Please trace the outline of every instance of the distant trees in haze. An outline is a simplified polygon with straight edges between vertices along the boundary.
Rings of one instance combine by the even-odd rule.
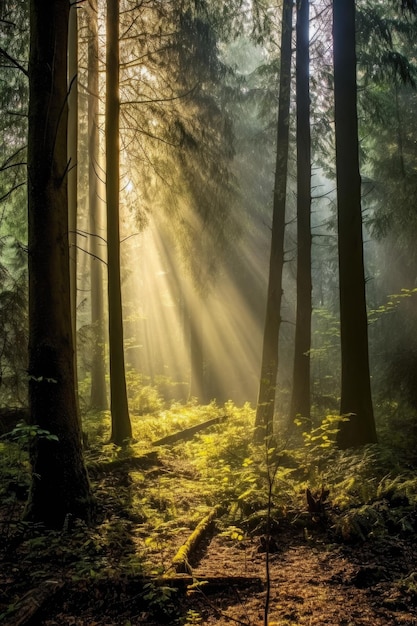
[[[26,163],[28,86],[27,77],[28,38],[27,33],[28,7],[26,3],[21,6],[5,0],[0,7],[0,69],[1,75],[0,104],[0,135],[1,139],[0,160],[0,345],[0,393],[3,403],[10,404],[15,401],[22,403],[27,402],[27,385],[22,375],[27,363],[27,258],[26,253],[27,231],[26,206]]]
[[[350,418],[341,423],[338,441],[341,448],[377,441],[371,395],[368,348],[367,319],[363,249],[361,198],[360,157],[356,85],[355,2],[333,3],[334,61],[335,138],[336,150],[335,166],[337,178],[337,211],[338,229],[341,349],[342,366],[340,412]],[[376,31],[381,33],[378,46],[382,74],[389,66],[401,76],[409,72],[406,61],[393,49],[394,41],[393,30],[404,35],[407,31],[407,25],[382,20],[369,3],[360,9],[369,23],[373,22]],[[311,264],[307,257],[304,274],[309,280],[302,285],[303,274],[297,274],[298,303],[304,302],[304,326],[297,315],[296,333],[295,364],[300,364],[302,355],[306,365],[315,348],[309,343],[310,323],[308,296],[311,290]],[[298,365],[294,369],[293,384],[293,393],[289,412],[292,418],[296,415],[308,418],[310,410],[308,394],[310,383],[308,374],[300,388],[298,378],[300,370]],[[297,237],[298,246],[310,247],[311,235],[309,223],[305,229],[299,221]],[[308,174],[307,197],[300,187],[303,169],[297,171],[298,194],[297,201],[301,202],[304,193],[304,204],[309,203],[310,179]],[[371,53],[362,51],[360,59],[365,64],[373,58]],[[301,331],[305,334],[304,349],[297,347]],[[304,134],[305,154],[309,153],[308,135]],[[301,65],[297,65],[296,73],[297,87],[299,86]],[[330,171],[334,168],[331,157],[327,155],[327,166]],[[275,318],[281,316],[280,303],[276,305]],[[302,269],[302,257],[298,256],[297,263],[298,272]],[[297,144],[301,157],[304,145],[302,141]],[[375,80],[365,70],[365,80]],[[313,75],[311,80],[317,90],[317,78]],[[299,42],[296,48],[298,60],[301,53]],[[303,409],[296,410],[296,402],[302,403]],[[328,121],[327,126],[331,136],[332,123]],[[274,284],[279,287],[282,279],[275,279]],[[333,91],[333,83],[330,79],[327,86]],[[300,2],[298,8],[300,12],[304,3]],[[317,144],[313,154],[317,157]],[[261,387],[266,378],[261,378]],[[308,210],[306,220],[310,219]]]

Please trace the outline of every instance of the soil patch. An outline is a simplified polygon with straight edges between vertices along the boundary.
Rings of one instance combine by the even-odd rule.
[[[205,541],[193,562],[192,573],[194,585],[179,585],[161,577],[150,578],[137,575],[126,575],[97,580],[87,574],[79,581],[65,579],[65,569],[58,564],[55,570],[56,578],[63,582],[62,586],[36,615],[35,619],[19,623],[49,626],[120,626],[172,624],[204,624],[208,626],[238,624],[261,626],[264,621],[266,568],[265,537],[234,539],[214,532],[213,536]],[[389,537],[348,545],[330,542],[328,532],[300,530],[288,523],[280,526],[269,545],[274,551],[269,554],[271,593],[269,624],[274,625],[297,624],[302,625],[379,626],[391,624],[417,626],[415,566],[417,562],[417,547],[414,541]],[[19,564],[6,558],[3,564],[0,585],[3,607],[7,596],[22,597],[30,590],[31,572],[23,571]],[[11,626],[17,624],[11,616],[2,622]],[[211,583],[217,576],[222,583],[216,586]]]

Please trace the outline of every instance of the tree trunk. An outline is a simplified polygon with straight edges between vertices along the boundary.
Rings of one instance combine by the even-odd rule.
[[[111,414],[112,433],[111,440],[119,446],[132,436],[127,397],[125,374],[120,266],[119,200],[120,177],[119,166],[120,157],[119,124],[120,105],[119,94],[119,0],[108,0],[107,5],[107,58],[106,107],[106,190],[107,212],[108,284],[109,337]]]
[[[342,372],[340,413],[350,415],[350,420],[342,423],[337,442],[343,448],[376,442],[376,433],[371,395],[368,348],[368,336],[364,268],[361,204],[361,182],[359,166],[357,103],[355,32],[355,0],[340,0],[333,3],[334,80],[336,151],[339,264],[340,316]]]
[[[68,52],[68,144],[67,148],[68,156],[68,216],[70,260],[70,284],[71,312],[74,364],[74,380],[77,404],[78,419],[81,420],[79,411],[78,394],[77,351],[77,273],[77,225],[78,203],[77,199],[78,183],[78,28],[77,3],[70,4],[69,23]]]
[[[312,290],[311,267],[311,145],[310,122],[309,65],[309,0],[298,0],[297,6],[296,47],[296,90],[297,112],[297,301],[293,382],[290,416],[292,422],[297,415],[310,419],[310,369]]]
[[[25,514],[27,519],[40,522],[50,527],[61,527],[69,514],[89,520],[92,510],[92,499],[81,447],[81,436],[76,407],[70,301],[67,182],[67,48],[69,4],[58,0],[30,0],[29,112],[28,151],[28,249],[29,295],[29,399],[31,422],[58,437],[58,441],[35,437],[31,448],[32,482]]]
[[[277,148],[273,205],[273,215],[269,275],[266,312],[263,341],[260,382],[255,424],[256,428],[255,439],[260,442],[267,435],[271,434],[274,413],[277,375],[278,371],[278,350],[279,334],[281,319],[280,314],[282,294],[282,276],[284,261],[284,242],[288,155],[289,143],[289,118],[291,75],[292,12],[293,4],[292,0],[284,0],[282,18],[281,49],[279,99],[277,130]]]
[[[105,350],[104,317],[103,274],[101,259],[103,247],[101,243],[102,227],[102,204],[99,189],[100,155],[100,144],[98,124],[99,106],[99,78],[98,17],[97,0],[90,0],[87,8],[88,12],[88,130],[89,142],[88,146],[89,158],[89,169],[88,173],[89,187],[89,220],[90,242],[91,322],[94,332],[94,340],[91,369],[91,385],[90,404],[92,409],[104,410],[108,407],[105,376]]]

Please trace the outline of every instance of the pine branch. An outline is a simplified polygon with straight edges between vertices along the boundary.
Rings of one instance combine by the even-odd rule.
[[[25,76],[28,77],[28,73],[27,69],[22,66],[19,62],[7,53],[4,49],[0,47],[0,55],[2,56],[12,63],[12,65],[24,73]]]

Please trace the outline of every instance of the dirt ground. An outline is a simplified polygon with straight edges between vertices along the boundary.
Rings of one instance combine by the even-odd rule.
[[[390,624],[417,625],[416,595],[413,599],[402,590],[399,581],[409,576],[416,566],[416,547],[397,540],[349,546],[327,545],[325,538],[311,536],[307,538],[284,533],[283,537],[277,535],[275,539],[275,551],[270,557],[271,590],[270,595],[269,624],[329,625],[358,626],[366,623],[375,626]],[[259,625],[264,624],[265,600],[265,591],[254,590],[248,591],[230,589],[215,599],[215,606],[225,612],[222,616],[199,600],[204,624],[213,625],[231,624],[229,616],[244,624]],[[258,575],[265,580],[265,553],[250,545],[245,549],[231,551],[214,540],[207,557],[202,560],[196,573],[203,572]]]
[[[328,513],[317,519],[306,510],[270,519],[270,540],[265,530],[265,516],[255,529],[243,531],[231,526],[230,512],[219,511],[219,517],[190,557],[188,574],[176,574],[171,565],[178,548],[190,537],[191,527],[169,523],[169,537],[163,535],[163,526],[149,549],[149,525],[158,523],[156,518],[142,518],[131,504],[134,491],[140,487],[121,471],[118,475],[106,474],[95,482],[95,489],[99,499],[102,524],[91,528],[75,527],[46,534],[33,528],[19,537],[19,525],[24,499],[13,509],[6,503],[0,503],[0,623],[9,626],[189,626],[197,624],[216,626],[239,624],[245,626],[326,625],[335,626],[388,625],[417,626],[417,510],[403,498],[385,500],[359,510],[350,517],[363,523],[369,512],[367,531],[342,538],[339,531],[341,512],[329,504]],[[179,498],[173,487],[179,484],[186,490],[195,484],[195,474],[179,483],[177,470],[165,465],[144,477],[143,484],[161,484],[161,470],[166,473],[170,481],[158,497],[159,510],[164,508],[163,493]],[[265,617],[268,580],[266,563],[269,558],[269,597],[268,622]],[[143,556],[146,545],[151,558],[144,565]],[[122,507],[117,497],[129,493]],[[12,517],[15,531],[9,531]]]
[[[387,537],[349,545],[330,543],[327,532],[293,528],[289,525],[277,529],[270,543],[270,588],[269,625],[317,625],[348,626],[417,625],[417,545],[397,537]],[[87,577],[78,582],[70,581],[64,584],[32,621],[17,621],[10,617],[2,622],[8,626],[36,625],[53,626],[156,626],[160,624],[186,625],[199,624],[210,626],[241,624],[248,626],[264,626],[266,582],[266,564],[265,542],[261,537],[233,539],[214,532],[194,560],[192,574],[195,580],[211,582],[191,589],[172,590],[168,579],[164,588],[149,587],[148,601],[143,600],[143,579],[133,576],[98,581]],[[2,600],[7,594],[7,587],[21,578],[22,593],[29,585],[17,563],[3,562],[0,584]],[[222,577],[220,585],[212,584],[216,577]]]

